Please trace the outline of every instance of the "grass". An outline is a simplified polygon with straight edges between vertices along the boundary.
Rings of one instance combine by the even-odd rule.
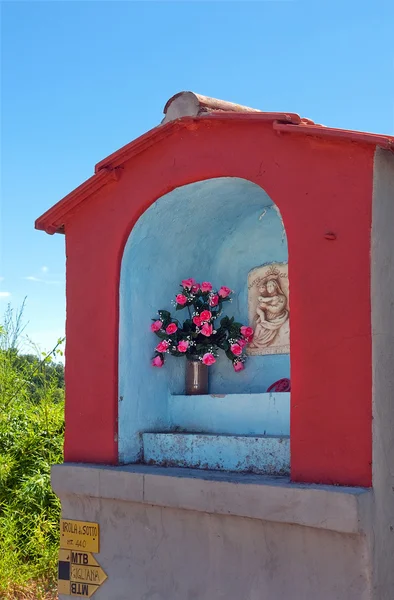
[[[9,585],[8,590],[6,591],[4,596],[0,596],[6,600],[55,600],[58,598],[57,591],[57,583],[52,581],[45,580],[35,581],[33,580],[22,585]]]
[[[6,600],[47,600],[56,598],[56,572],[59,535],[60,504],[50,487],[50,465],[63,461],[64,399],[62,373],[62,367],[53,362],[53,353],[45,357],[21,354],[18,345],[23,330],[21,317],[23,308],[15,315],[10,307],[6,311],[0,331],[0,598]]]

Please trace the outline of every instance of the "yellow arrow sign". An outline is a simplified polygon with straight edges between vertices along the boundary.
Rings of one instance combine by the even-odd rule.
[[[69,582],[59,581],[58,588],[58,593],[61,594],[68,595],[76,597],[86,597],[90,598],[97,590],[100,586],[75,582]]]
[[[82,552],[60,549],[59,553],[58,582],[58,590],[59,594],[83,597],[91,597],[100,586],[108,577],[90,552]]]
[[[60,547],[62,548],[79,551],[99,553],[99,523],[86,522],[66,519],[60,519]]]

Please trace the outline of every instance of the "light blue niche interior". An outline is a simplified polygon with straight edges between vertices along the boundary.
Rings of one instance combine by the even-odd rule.
[[[287,241],[280,214],[267,194],[257,185],[239,178],[217,178],[180,187],[158,199],[138,220],[127,241],[122,259],[120,283],[119,378],[119,459],[124,463],[139,461],[143,458],[142,432],[170,432],[169,395],[183,394],[185,359],[168,357],[163,368],[159,369],[151,367],[151,359],[158,339],[150,330],[151,319],[157,316],[157,309],[172,310],[171,301],[179,290],[179,283],[183,278],[193,277],[199,281],[208,280],[216,287],[226,285],[235,291],[233,302],[227,304],[227,314],[248,325],[247,294],[247,278],[250,270],[266,263],[288,261]],[[235,373],[229,360],[223,355],[210,370],[210,394],[254,394],[265,392],[270,384],[283,377],[290,377],[290,355],[274,355],[249,357],[244,372]],[[178,319],[186,318],[186,310],[176,314]]]

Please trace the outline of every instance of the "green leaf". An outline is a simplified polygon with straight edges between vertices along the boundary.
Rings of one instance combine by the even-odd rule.
[[[176,350],[170,350],[170,353],[172,356],[179,357],[185,356],[185,353],[182,353]]]
[[[163,340],[164,339],[168,339],[168,334],[167,334],[164,332],[158,331],[154,333],[158,336],[156,337],[158,337]]]
[[[207,342],[203,343],[197,343],[195,347],[197,352],[197,353],[204,352],[205,352],[206,349],[208,345],[211,345],[208,338]]]
[[[225,353],[228,359],[232,361],[234,360],[234,356],[232,352],[229,350],[228,349]]]
[[[178,304],[177,302],[176,307],[176,311],[181,310],[185,308],[190,304],[188,303],[184,305]]]
[[[183,328],[183,332],[187,333],[193,330],[193,325],[192,320],[188,319],[184,321]]]
[[[223,327],[221,326],[216,330],[217,332],[215,337],[217,338],[215,339],[220,339],[226,336],[226,334],[227,330]]]
[[[203,308],[204,304],[201,299],[198,298],[194,300],[193,303],[194,308],[199,312]]]
[[[167,320],[171,318],[171,313],[169,311],[163,310],[159,310],[158,313],[162,319],[166,319]]]
[[[223,339],[225,340],[218,341],[217,344],[221,349],[225,351],[225,352],[229,350],[230,346],[229,341],[228,343],[227,339]]]

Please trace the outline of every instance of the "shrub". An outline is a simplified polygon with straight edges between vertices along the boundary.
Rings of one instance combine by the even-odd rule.
[[[58,344],[50,355],[40,358],[21,354],[18,347],[21,331],[21,318],[23,307],[15,317],[10,306],[6,312],[0,332],[0,597],[9,599],[16,598],[45,598],[48,591],[53,590],[56,577],[60,504],[50,487],[50,468],[52,464],[62,462],[64,419],[63,367],[54,363],[52,358],[58,349]],[[34,587],[34,595],[29,595]]]

